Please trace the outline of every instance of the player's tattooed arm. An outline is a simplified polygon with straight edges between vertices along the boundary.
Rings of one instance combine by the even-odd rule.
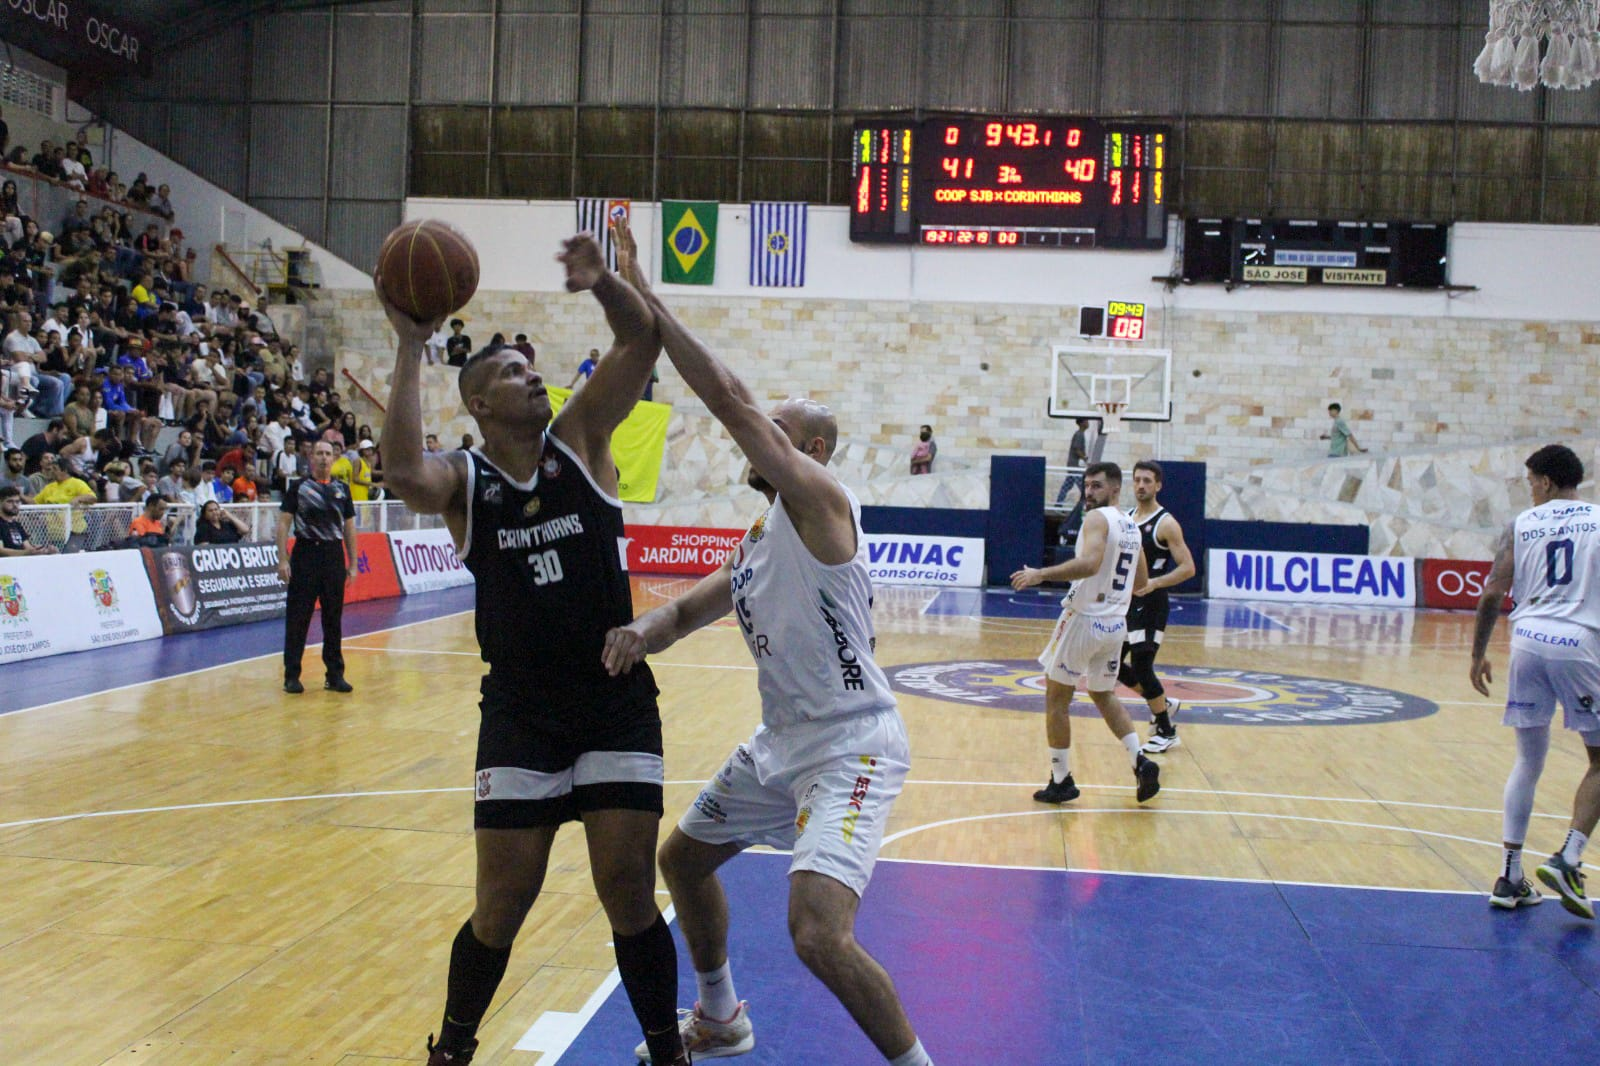
[[[1492,681],[1492,668],[1486,657],[1488,645],[1506,597],[1511,590],[1514,576],[1513,528],[1508,526],[1498,542],[1493,563],[1477,607],[1472,652],[1472,660],[1469,677],[1474,687],[1482,695],[1489,696],[1488,683]]]

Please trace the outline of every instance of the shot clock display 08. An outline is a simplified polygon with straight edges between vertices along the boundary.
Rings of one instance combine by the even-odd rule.
[[[861,242],[894,242],[973,247],[1078,247],[1161,248],[1166,246],[1170,130],[1161,126],[1103,123],[1091,118],[1000,118],[964,116],[915,122],[857,121],[853,130],[851,240]]]

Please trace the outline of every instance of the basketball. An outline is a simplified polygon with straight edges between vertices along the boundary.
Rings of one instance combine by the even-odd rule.
[[[475,249],[463,233],[453,225],[439,220],[421,220],[402,224],[389,234],[379,251],[377,269],[385,295],[398,308],[417,321],[426,322],[454,313],[466,304],[475,292],[479,277],[479,264]]]

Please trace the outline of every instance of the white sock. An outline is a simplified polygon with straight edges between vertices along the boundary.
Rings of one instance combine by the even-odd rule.
[[[1504,870],[1504,876],[1515,885],[1520,883],[1523,878],[1522,859],[1522,847],[1505,847],[1504,852],[1505,859]]]
[[[1130,765],[1137,766],[1141,743],[1136,732],[1132,732],[1120,738],[1123,745],[1127,750],[1130,760]]]
[[[725,1022],[731,1020],[738,1011],[739,1003],[731,977],[730,963],[726,961],[717,970],[709,972],[697,972],[698,999],[702,1014],[714,1021]]]
[[[1589,839],[1586,835],[1573,828],[1569,832],[1560,853],[1564,861],[1576,868],[1581,868],[1581,855]]]
[[[1053,748],[1049,748],[1050,756],[1050,767],[1051,781],[1059,783],[1065,781],[1070,774],[1070,748]]]
[[[918,1039],[907,1052],[891,1060],[889,1066],[933,1066],[933,1062]]]

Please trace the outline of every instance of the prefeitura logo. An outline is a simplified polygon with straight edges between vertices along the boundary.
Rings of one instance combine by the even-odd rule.
[[[1181,720],[1190,723],[1278,726],[1293,725],[1352,725],[1417,719],[1437,713],[1438,704],[1404,692],[1349,682],[1268,672],[1214,667],[1173,665],[1156,668],[1168,694],[1183,701]],[[1045,680],[1037,662],[1030,660],[987,660],[916,663],[886,670],[895,691],[955,703],[1043,713]],[[1118,693],[1138,718],[1144,705],[1139,695],[1119,686]],[[1098,713],[1086,697],[1074,701],[1075,716],[1098,717]]]
[[[14,576],[7,574],[0,574],[0,622],[20,622],[26,620],[28,611],[26,598],[21,585]]]

